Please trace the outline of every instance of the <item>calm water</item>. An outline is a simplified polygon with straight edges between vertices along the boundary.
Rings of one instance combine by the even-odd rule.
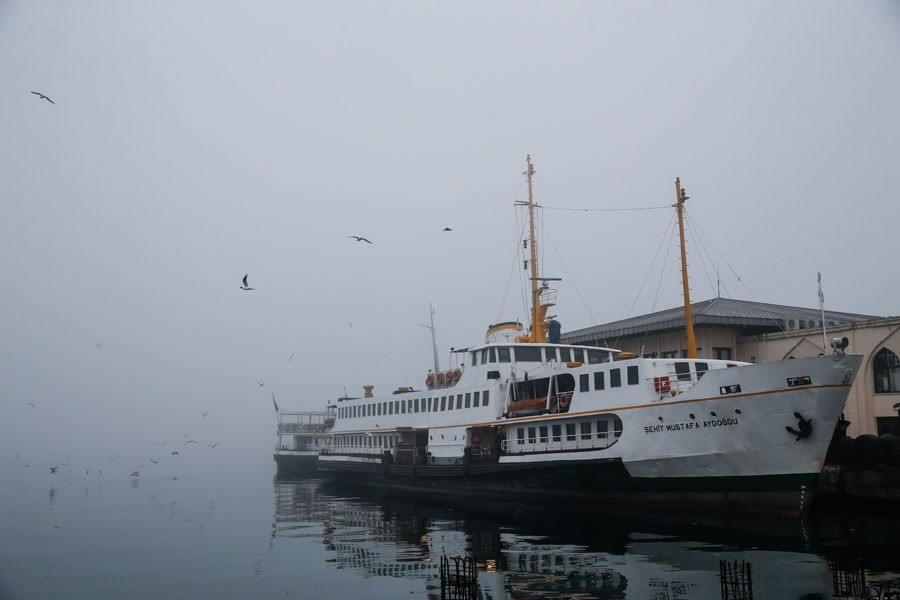
[[[465,504],[434,498],[379,495],[317,479],[285,483],[273,479],[274,465],[248,476],[217,470],[192,478],[166,479],[87,476],[70,471],[53,476],[35,473],[7,478],[0,496],[0,598],[18,600],[53,598],[242,598],[440,598],[440,557],[476,556],[479,564],[478,587],[481,600],[515,598],[619,598],[664,600],[721,598],[719,560],[751,565],[754,598],[831,599],[839,587],[884,581],[900,586],[900,519],[881,516],[849,516],[823,512],[806,519],[728,521],[702,517],[667,519],[661,515],[611,514],[604,510],[574,511],[564,506],[530,509],[518,503]]]

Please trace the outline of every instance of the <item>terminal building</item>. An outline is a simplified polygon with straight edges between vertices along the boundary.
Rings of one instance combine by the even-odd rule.
[[[847,400],[844,416],[851,423],[847,433],[852,437],[867,434],[900,433],[900,330],[900,317],[885,317],[830,311],[824,311],[824,330],[822,310],[722,298],[716,298],[691,304],[698,357],[753,362],[766,362],[833,352],[829,345],[831,338],[849,338],[848,352],[864,355],[861,367]],[[562,335],[562,342],[615,348],[649,358],[673,359],[687,356],[684,307],[680,307],[569,332]]]

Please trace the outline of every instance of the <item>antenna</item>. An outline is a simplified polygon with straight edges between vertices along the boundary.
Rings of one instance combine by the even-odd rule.
[[[431,304],[429,304],[430,320],[430,325],[418,324],[421,326],[430,329],[431,333],[433,349],[434,373],[440,372],[439,361],[439,357],[436,342],[435,327],[433,317],[435,312]]]

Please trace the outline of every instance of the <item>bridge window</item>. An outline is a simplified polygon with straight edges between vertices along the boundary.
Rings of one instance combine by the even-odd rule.
[[[548,362],[555,361],[559,361],[558,357],[557,348],[553,347],[545,347],[544,350],[545,356],[545,360]]]
[[[496,350],[498,350],[499,362],[503,363],[507,363],[511,362],[512,353],[510,347],[500,347]]]
[[[675,371],[677,375],[677,379],[680,381],[691,381],[690,364],[686,362],[676,362],[674,366],[675,366]]]
[[[877,353],[873,362],[873,367],[875,383],[875,393],[893,393],[900,392],[900,359],[894,352],[887,348],[884,348]]]
[[[609,355],[608,351],[600,350],[587,350],[588,364],[598,364],[602,362],[607,362]]]
[[[571,348],[559,348],[560,358],[560,362],[566,363],[571,362],[572,358],[571,357]]]
[[[578,348],[576,349],[572,349],[572,357],[575,362],[579,362],[583,364],[585,363],[585,357],[583,349]]]
[[[696,362],[695,366],[698,382],[705,373],[709,370],[708,363],[702,362]]]
[[[540,363],[542,359],[542,347],[536,346],[515,347],[515,357],[517,362],[536,362]]]

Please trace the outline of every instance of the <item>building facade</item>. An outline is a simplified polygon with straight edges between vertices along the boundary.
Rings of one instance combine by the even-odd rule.
[[[852,437],[867,434],[900,433],[900,317],[885,317],[830,311],[824,312],[824,330],[821,310],[720,298],[692,303],[692,317],[699,357],[750,362],[766,362],[833,352],[829,342],[833,338],[848,338],[848,352],[863,355],[862,366],[845,405],[845,418],[851,422],[848,433]],[[678,358],[687,356],[684,309],[681,307],[565,333],[562,338],[565,342],[615,348],[647,357]]]

